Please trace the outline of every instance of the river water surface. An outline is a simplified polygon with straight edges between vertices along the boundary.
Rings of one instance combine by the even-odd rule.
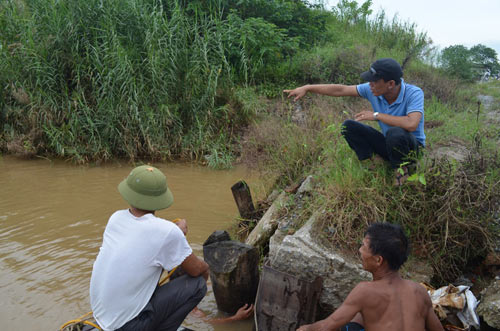
[[[101,244],[103,231],[109,217],[115,210],[128,208],[117,191],[117,184],[128,175],[133,166],[123,163],[96,167],[86,166],[76,166],[62,161],[34,160],[21,160],[11,157],[0,157],[0,295],[1,299],[0,318],[2,330],[56,330],[65,322],[90,311],[88,291],[92,265]],[[244,169],[238,168],[227,171],[217,171],[190,164],[153,164],[165,173],[174,196],[174,204],[169,209],[157,212],[157,216],[168,219],[180,217],[187,219],[189,228],[187,238],[196,254],[202,256],[202,243],[214,230],[227,229],[238,214],[230,189],[237,180],[245,179],[254,191],[255,185]],[[197,330],[227,331],[231,330],[252,331],[253,321],[245,321],[229,325],[212,325],[194,316],[189,316],[184,325]],[[210,317],[218,316],[215,300],[209,286],[209,293],[198,307]]]

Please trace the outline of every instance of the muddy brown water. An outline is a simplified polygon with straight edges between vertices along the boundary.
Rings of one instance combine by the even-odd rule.
[[[97,167],[72,165],[63,161],[35,160],[22,160],[6,156],[0,157],[0,295],[1,299],[0,316],[1,330],[56,330],[65,322],[90,311],[88,290],[92,266],[102,240],[102,234],[108,218],[115,210],[128,208],[117,191],[117,184],[128,175],[132,167],[124,163]],[[171,219],[182,217],[188,220],[189,231],[187,238],[197,255],[202,256],[202,243],[215,230],[228,228],[238,214],[230,189],[231,185],[241,179],[246,179],[252,190],[260,193],[256,177],[250,178],[248,172],[241,168],[224,171],[217,171],[190,164],[153,164],[166,173],[175,201],[171,208],[156,214],[160,217]],[[189,316],[184,325],[196,330],[228,331],[232,330],[251,331],[254,323],[250,320],[228,325],[212,325],[194,316]],[[210,317],[219,316],[209,283],[209,292],[198,307]]]

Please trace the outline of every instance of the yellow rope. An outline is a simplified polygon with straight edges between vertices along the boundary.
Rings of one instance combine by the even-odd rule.
[[[174,268],[162,279],[160,279],[159,283],[159,287],[160,286],[164,285],[171,276],[175,271],[178,267],[178,266]]]
[[[82,320],[76,319],[72,320],[71,320],[63,324],[60,328],[60,330],[62,330],[69,325],[74,323],[78,323]]]
[[[99,330],[102,330],[97,324],[89,321],[85,321],[84,319],[88,318],[94,313],[91,311],[87,313],[76,319],[71,320],[63,324],[60,328],[60,330],[62,330],[66,327],[72,324],[80,323],[90,325]]]

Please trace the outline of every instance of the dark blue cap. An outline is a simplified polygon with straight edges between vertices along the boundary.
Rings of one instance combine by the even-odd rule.
[[[361,74],[361,78],[366,81],[376,81],[380,79],[384,79],[384,81],[394,80],[398,84],[403,74],[402,68],[398,62],[391,58],[382,58],[373,62],[369,70]]]

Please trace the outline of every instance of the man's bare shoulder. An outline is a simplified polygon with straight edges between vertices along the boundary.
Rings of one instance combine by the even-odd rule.
[[[359,291],[368,290],[369,290],[375,287],[373,284],[375,283],[372,281],[361,281],[355,286],[353,290]]]
[[[415,301],[415,304],[417,304],[424,309],[431,306],[432,305],[429,294],[427,292],[426,288],[420,284],[410,280],[404,280],[404,284],[405,288],[404,292],[413,297]]]
[[[422,285],[418,283],[411,280],[404,280],[406,286],[414,290],[416,294],[421,295],[427,297],[428,295],[426,288]]]
[[[356,297],[361,297],[365,300],[369,298],[372,295],[377,295],[380,291],[380,286],[378,286],[377,282],[371,281],[365,281],[358,283],[351,292],[351,296],[352,295]]]

